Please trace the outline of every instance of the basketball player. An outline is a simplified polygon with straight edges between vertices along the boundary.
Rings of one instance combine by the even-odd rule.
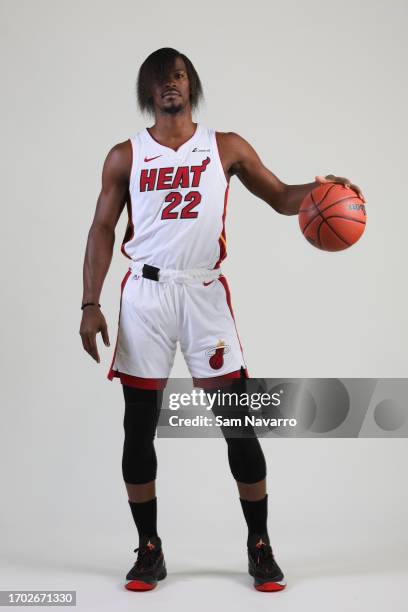
[[[100,309],[99,298],[112,256],[116,225],[123,209],[127,207],[128,223],[121,249],[130,264],[121,285],[118,333],[108,378],[118,377],[122,385],[125,405],[122,470],[131,511],[139,536],[136,562],[127,575],[129,590],[150,590],[167,574],[160,537],[157,532],[157,501],[155,485],[157,461],[153,442],[164,388],[171,371],[178,341],[196,387],[243,392],[248,373],[234,320],[228,284],[220,266],[226,255],[225,217],[231,177],[236,175],[250,192],[284,215],[295,215],[306,195],[322,182],[332,181],[349,186],[362,197],[360,189],[346,178],[327,175],[307,184],[286,185],[266,168],[250,144],[235,132],[218,132],[192,120],[192,114],[203,94],[200,79],[191,61],[183,54],[171,48],[162,48],[150,55],[139,68],[137,87],[139,109],[154,114],[155,124],[113,147],[105,160],[102,176],[102,186],[88,238],[84,264],[81,336],[84,349],[99,363],[96,335],[99,331],[106,346],[110,346],[106,321]],[[276,591],[285,588],[284,576],[275,560],[268,536],[267,519],[266,465],[259,441],[251,428],[244,427],[239,438],[223,427],[231,472],[237,484],[241,506],[248,529],[247,546],[249,570],[259,591]]]

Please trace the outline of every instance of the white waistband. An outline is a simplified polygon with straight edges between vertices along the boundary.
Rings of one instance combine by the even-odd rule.
[[[210,270],[203,268],[179,270],[173,269],[166,269],[160,268],[158,282],[168,282],[187,283],[201,281],[209,281],[217,279],[222,273],[221,269],[214,269]],[[137,276],[141,275],[144,263],[136,261],[132,261],[130,268],[132,270],[132,274]]]

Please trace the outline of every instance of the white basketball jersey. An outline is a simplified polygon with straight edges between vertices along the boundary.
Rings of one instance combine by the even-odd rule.
[[[220,159],[214,130],[198,123],[194,135],[176,151],[157,142],[145,128],[131,138],[133,156],[127,205],[128,211],[128,224],[121,249],[124,255],[133,260],[159,267],[181,270],[196,268],[214,269],[219,267],[226,255],[225,220],[229,184],[226,179]]]

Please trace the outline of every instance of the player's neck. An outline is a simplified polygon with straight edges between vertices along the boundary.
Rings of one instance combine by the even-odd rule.
[[[190,112],[185,114],[170,115],[162,114],[156,115],[154,124],[152,127],[148,128],[151,135],[157,140],[161,142],[172,142],[185,141],[192,137],[196,129],[196,125],[193,121]]]

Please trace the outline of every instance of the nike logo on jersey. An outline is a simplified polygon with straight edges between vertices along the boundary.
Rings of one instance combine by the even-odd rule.
[[[192,152],[208,152],[212,149],[200,149],[196,147],[196,148],[193,149]]]
[[[145,157],[144,160],[145,162],[149,162],[162,156],[161,154],[153,157]]]

